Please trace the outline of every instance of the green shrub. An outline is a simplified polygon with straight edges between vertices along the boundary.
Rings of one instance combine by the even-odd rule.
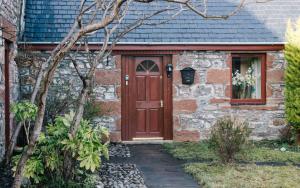
[[[15,115],[16,120],[19,122],[32,121],[36,116],[37,110],[37,106],[28,101],[24,101],[16,103],[11,106],[11,110]]]
[[[26,140],[28,144],[29,142],[30,132],[31,126],[31,122],[34,121],[35,118],[37,113],[38,107],[34,104],[28,101],[23,101],[16,103],[11,106],[11,110],[14,114],[16,121],[22,125],[20,126],[23,126],[26,136]]]
[[[62,177],[63,173],[63,164],[65,151],[71,152],[74,166],[72,170],[74,179],[69,182],[75,182],[82,183],[94,171],[101,166],[101,155],[108,159],[108,143],[103,143],[101,138],[109,136],[106,128],[94,127],[88,121],[84,120],[81,121],[80,127],[75,137],[73,139],[68,133],[74,114],[74,112],[63,116],[58,116],[55,120],[54,124],[49,124],[46,128],[45,135],[43,132],[39,137],[37,145],[33,154],[26,164],[25,168],[24,177],[28,178],[35,185],[47,185],[47,183],[55,181],[59,182],[59,177]],[[13,159],[15,165],[14,170],[21,155],[17,155]]]
[[[289,21],[286,37],[288,42],[285,46],[285,57],[287,61],[287,66],[285,70],[285,108],[287,121],[291,124],[294,130],[300,131],[300,75],[300,22],[300,18],[296,24],[294,28]]]
[[[251,132],[249,128],[248,127],[248,123],[232,117],[227,116],[217,120],[217,121],[213,126],[211,131],[211,135],[210,142],[212,147],[220,159],[223,163],[228,163],[233,162],[237,153],[240,152],[247,142]]]

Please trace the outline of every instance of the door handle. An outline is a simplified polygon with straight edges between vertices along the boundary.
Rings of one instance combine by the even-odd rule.
[[[163,108],[164,107],[163,100],[160,100],[160,107]]]
[[[128,85],[129,77],[129,75],[125,75],[125,85]]]

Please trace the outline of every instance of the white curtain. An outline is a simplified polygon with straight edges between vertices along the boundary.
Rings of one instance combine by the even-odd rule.
[[[253,74],[252,72],[254,79],[255,77],[255,88],[253,93],[252,94],[252,98],[256,99],[260,99],[261,97],[261,62],[259,58],[254,58],[252,64]]]

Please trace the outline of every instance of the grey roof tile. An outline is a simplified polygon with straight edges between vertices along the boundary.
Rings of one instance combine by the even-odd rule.
[[[289,18],[295,19],[300,16],[300,0],[275,0],[264,4],[247,4],[242,11],[226,20],[215,20],[203,19],[194,13],[189,11],[185,11],[174,19],[165,24],[151,27],[146,25],[139,27],[124,37],[120,42],[145,42],[149,43],[154,42],[199,42],[246,42],[283,42],[286,23]],[[23,39],[26,42],[59,42],[66,35],[74,20],[80,1],[76,0],[27,0],[25,14],[25,29]],[[140,16],[140,12],[146,13],[150,13],[162,7],[166,6],[164,2],[160,1],[155,1],[147,6],[141,3],[135,3],[125,18],[121,28],[130,23]],[[208,9],[211,14],[219,13],[226,14],[234,9],[238,0],[209,0]],[[100,42],[102,32],[97,32],[96,35],[90,36],[88,41],[95,42]],[[152,18],[151,22],[158,22],[171,15],[165,13]]]

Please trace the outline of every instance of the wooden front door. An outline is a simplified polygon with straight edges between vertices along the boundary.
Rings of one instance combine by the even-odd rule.
[[[122,114],[122,125],[122,134],[123,140],[131,140],[137,138],[159,138],[170,139],[172,130],[170,127],[171,122],[170,111],[171,110],[170,103],[171,91],[170,93],[171,82],[171,78],[167,78],[165,68],[168,58],[161,56],[156,56],[142,57],[132,56],[126,58],[123,72],[124,80],[122,83],[124,94],[125,103],[123,103],[127,108],[126,112]]]

